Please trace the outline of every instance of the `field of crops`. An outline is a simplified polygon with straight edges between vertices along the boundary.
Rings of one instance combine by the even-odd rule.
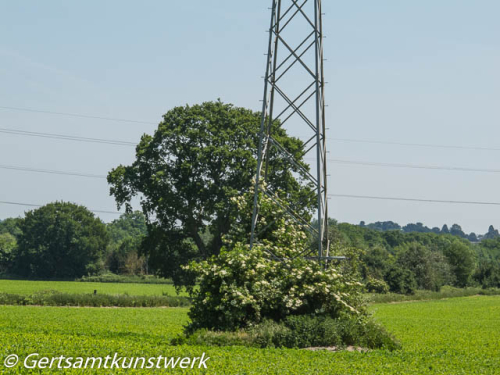
[[[36,281],[14,280],[0,280],[0,293],[4,293],[26,295],[32,294],[39,291],[52,290],[65,293],[83,294],[88,293],[93,293],[94,289],[100,294],[119,294],[140,295],[177,295],[173,285],[165,284],[144,284],[122,283],[108,283],[86,282],[72,282],[50,281]]]
[[[221,374],[457,374],[498,374],[500,366],[500,297],[480,296],[436,301],[377,305],[372,306],[375,317],[400,339],[404,348],[396,352],[377,350],[366,353],[350,352],[312,352],[303,350],[259,349],[238,347],[214,348],[188,346],[172,347],[168,342],[179,333],[187,320],[187,309],[174,308],[168,309],[108,309],[19,306],[0,306],[0,371],[7,374],[25,373],[19,367],[8,370],[2,367],[5,356],[13,353],[18,354],[21,359],[32,352],[51,357],[63,355],[68,356],[105,356],[116,352],[123,356],[201,356],[204,351],[210,357],[206,373]],[[184,373],[199,372],[199,370],[179,370]],[[115,370],[108,372],[102,370],[95,373],[120,373]]]

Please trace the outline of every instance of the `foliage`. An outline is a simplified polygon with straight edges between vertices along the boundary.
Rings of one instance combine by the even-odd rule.
[[[477,235],[475,234],[477,233],[471,232],[467,237],[467,238],[470,242],[475,243],[479,241],[479,239]]]
[[[12,235],[7,232],[0,234],[0,272],[5,272],[10,266],[15,248],[16,248],[17,244],[16,238]]]
[[[495,229],[491,224],[490,226],[487,233],[482,237],[485,239],[492,239],[500,237],[500,235],[499,231]]]
[[[490,260],[500,260],[500,237],[497,237],[493,239],[486,239],[482,241],[479,245],[478,251],[479,258]]]
[[[273,347],[278,348],[299,348],[322,347],[333,347],[341,349],[347,346],[357,346],[365,348],[376,349],[382,348],[392,350],[400,348],[397,342],[381,327],[372,321],[357,317],[342,319],[334,319],[327,317],[318,317],[304,315],[300,316],[290,316],[280,323],[270,320],[266,320],[259,324],[244,330],[232,331],[211,331],[204,329],[198,330],[188,336],[179,336],[171,342],[175,345],[187,344],[192,345],[225,346],[234,346],[238,345],[265,348]]]
[[[6,234],[6,233],[10,234],[15,237],[19,236],[22,232],[19,226],[22,220],[21,218],[8,218],[0,221],[0,234]]]
[[[110,271],[118,274],[129,275],[142,275],[147,273],[147,268],[145,258],[139,254],[139,249],[142,241],[142,237],[127,237],[108,255],[107,262],[107,266]]]
[[[107,230],[110,235],[111,241],[107,251],[106,264],[107,269],[114,273],[128,275],[143,275],[148,273],[146,258],[140,254],[140,247],[143,240],[147,233],[146,221],[144,215],[139,211],[122,214],[120,218],[107,225]]]
[[[8,218],[4,220],[0,220],[0,274],[6,273],[10,271],[12,267],[12,263],[14,254],[17,247],[17,237],[22,233],[19,226],[21,219],[17,218]]]
[[[467,236],[463,231],[460,225],[456,224],[453,224],[450,229],[450,234],[456,236],[464,238],[468,237]]]
[[[186,269],[196,274],[199,288],[192,292],[194,299],[190,315],[192,322],[189,327],[189,331],[205,328],[213,330],[233,330],[258,324],[266,319],[281,321],[290,315],[313,315],[337,318],[343,315],[363,315],[361,296],[362,284],[357,281],[355,270],[342,271],[332,265],[326,269],[321,263],[306,259],[303,254],[308,248],[308,239],[306,233],[294,223],[290,222],[282,210],[268,197],[262,194],[260,204],[260,214],[257,228],[270,227],[268,237],[255,244],[251,250],[247,242],[240,242],[249,237],[245,225],[235,225],[227,240],[227,244],[218,256],[202,262],[192,262]],[[250,192],[233,200],[238,207],[239,216],[233,221],[237,223],[247,223],[251,214],[253,194]]]
[[[400,230],[402,229],[400,225],[394,222],[390,221],[385,221],[387,222],[377,222],[366,225],[365,222],[361,222],[360,225],[361,227],[365,227],[365,226],[371,229],[382,231],[395,230]]]
[[[396,265],[391,265],[387,272],[385,276],[385,280],[387,283],[391,292],[405,294],[414,294],[417,287],[417,283],[413,272],[400,266]]]
[[[268,321],[252,329],[251,331],[260,347],[282,347],[293,348],[324,347],[335,346],[341,348],[347,346],[357,346],[365,348],[375,349],[382,348],[390,350],[398,349],[399,345],[395,341],[384,329],[373,322],[363,317],[352,317],[341,319],[334,319],[327,317],[299,316],[290,316],[281,323],[277,323],[272,321]]]
[[[168,279],[159,278],[155,276],[151,275],[144,275],[140,276],[134,275],[132,276],[128,275],[117,275],[109,272],[94,276],[84,276],[76,281],[84,282],[105,283],[122,283],[145,284],[165,284],[169,285],[173,283],[172,280]]]
[[[440,229],[437,227],[430,228],[419,222],[417,223],[410,223],[402,227],[398,224],[392,221],[376,222],[367,224],[362,220],[359,225],[361,227],[381,231],[392,231],[408,233],[427,233],[444,234],[442,235],[450,234],[454,236],[467,239],[471,242],[477,242],[486,239],[492,239],[500,237],[499,232],[492,226],[490,226],[487,233],[483,235],[477,235],[473,232],[466,234],[458,224],[453,224],[450,229],[446,224]]]
[[[142,209],[147,218],[148,236],[141,249],[150,256],[149,263],[160,276],[173,278],[177,284],[189,283],[190,279],[185,277],[180,266],[192,260],[206,259],[219,253],[223,243],[222,239],[229,231],[236,206],[231,203],[231,198],[239,196],[251,187],[251,181],[256,169],[256,158],[260,120],[260,113],[226,104],[219,101],[192,106],[178,107],[166,113],[154,135],[144,135],[136,149],[136,159],[131,166],[119,166],[109,173],[108,180],[111,185],[111,192],[119,206],[125,205],[130,211],[130,202],[136,196],[140,196]],[[286,199],[290,202],[301,202],[298,209],[305,213],[315,204],[311,190],[294,177],[296,167],[278,157],[273,150],[270,155],[269,178],[277,188],[286,187],[287,194]],[[303,141],[290,137],[276,121],[273,125],[273,136],[307,169],[307,164],[302,162],[303,152]]]
[[[383,280],[381,280],[369,277],[366,281],[366,290],[371,293],[385,294],[389,292],[389,287],[387,283]]]
[[[193,322],[189,328],[194,329],[202,328],[230,330],[258,323],[266,318],[280,320],[291,314],[315,314],[337,317],[343,312],[356,313],[356,292],[362,284],[346,281],[333,267],[324,272],[319,265],[300,258],[281,262],[272,260],[262,245],[257,245],[250,251],[247,245],[236,244],[232,250],[228,251],[223,250],[219,256],[204,262],[191,264],[190,269],[199,274],[199,289],[193,293],[195,300],[190,315]],[[276,255],[281,256],[279,249],[272,248]]]
[[[190,301],[187,297],[165,296],[137,296],[121,295],[93,294],[85,294],[63,293],[49,290],[35,293],[31,295],[20,295],[16,294],[0,293],[0,305],[25,305],[48,306],[77,306],[100,307],[181,307],[190,305]]]
[[[497,260],[489,260],[481,259],[476,269],[473,278],[476,282],[484,288],[500,288],[500,265]]]
[[[415,224],[411,223],[410,223],[403,227],[402,230],[407,233],[412,232],[427,233],[431,232],[431,229],[423,225],[423,224],[419,222]]]
[[[113,221],[107,225],[108,232],[110,236],[110,243],[120,243],[124,240],[128,238],[134,238],[146,236],[147,232],[146,219],[142,212],[138,211],[132,211],[134,212],[126,213],[122,214],[119,218]]]
[[[373,247],[368,248],[361,256],[362,264],[363,275],[367,281],[371,279],[383,279],[384,275],[386,274],[389,267],[394,261],[393,259],[393,255],[389,253],[386,249],[378,245]]]
[[[428,247],[416,242],[410,242],[402,245],[396,248],[397,258],[397,263],[404,269],[413,273],[417,284],[417,288],[421,289],[438,291],[446,282],[449,278],[449,266],[447,270],[440,269],[438,265],[445,264],[442,254],[430,251]]]
[[[21,221],[20,226],[22,233],[19,237],[17,249],[14,260],[16,273],[29,277],[65,278],[70,277],[80,277],[86,274],[97,272],[102,266],[99,262],[103,255],[109,240],[105,225],[94,214],[84,207],[70,203],[56,202],[44,206],[38,209],[27,212],[25,218]]]
[[[469,285],[471,277],[474,271],[475,265],[475,256],[471,249],[461,242],[457,241],[454,241],[444,249],[444,253],[448,260],[455,279],[454,283],[456,286],[463,287]]]
[[[370,229],[370,225],[358,226],[345,223],[340,224],[330,219],[329,234],[330,242],[345,246],[354,246],[363,250],[360,258],[361,270],[366,284],[370,278],[383,280],[390,285],[392,291],[405,291],[410,294],[414,289],[412,278],[415,279],[417,289],[437,290],[444,285],[450,285],[463,287],[478,283],[487,288],[496,286],[497,270],[496,264],[500,258],[500,238],[486,239],[478,243],[471,243],[467,239],[449,234],[443,234],[414,232],[404,233],[398,230],[390,230]],[[455,225],[451,227],[455,232],[460,227]],[[378,227],[383,227],[385,223],[378,223]]]

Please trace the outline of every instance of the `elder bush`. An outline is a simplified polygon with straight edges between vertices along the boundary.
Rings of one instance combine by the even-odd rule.
[[[285,219],[286,215],[268,198],[262,195],[259,227],[274,222],[265,238],[250,249],[244,223],[251,211],[251,192],[236,199],[241,217],[235,218],[236,225],[226,240],[226,244],[222,249],[220,255],[201,262],[193,262],[185,268],[196,275],[198,288],[190,291],[193,298],[193,305],[189,314],[192,321],[187,330],[192,332],[198,329],[202,329],[230,331],[253,326],[265,320],[281,321],[290,316],[297,315],[321,316],[335,318],[358,316],[366,314],[362,304],[361,292],[363,287],[352,272],[343,273],[333,266],[326,268],[318,262],[306,259],[302,255],[308,244],[308,237],[301,227]]]

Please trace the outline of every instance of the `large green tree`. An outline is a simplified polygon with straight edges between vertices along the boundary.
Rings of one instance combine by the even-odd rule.
[[[109,239],[104,223],[85,207],[70,203],[56,202],[26,213],[25,217],[20,224],[21,234],[18,239],[18,245],[14,260],[15,264],[15,271],[21,275],[29,277],[46,278],[68,278],[79,277],[97,271]]]
[[[242,195],[250,188],[255,174],[260,124],[260,114],[244,108],[239,108],[217,101],[192,106],[178,107],[165,114],[154,135],[144,135],[136,149],[136,159],[131,166],[120,166],[111,171],[108,176],[112,194],[120,207],[124,204],[129,211],[134,197],[139,197],[148,225],[148,235],[143,244],[143,248],[150,256],[150,263],[161,276],[173,277],[176,282],[181,282],[182,274],[179,266],[193,259],[204,259],[218,254],[222,245],[222,237],[229,232],[236,207],[230,198]],[[311,190],[297,175],[292,165],[270,149],[270,162],[268,166],[268,175],[272,185],[287,193],[283,198],[305,214],[315,203]],[[276,121],[272,126],[274,138],[299,160],[304,156],[303,143],[297,138],[289,137]]]

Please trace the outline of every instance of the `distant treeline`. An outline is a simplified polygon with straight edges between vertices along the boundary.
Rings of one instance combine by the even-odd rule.
[[[349,247],[360,249],[360,267],[368,289],[375,292],[413,293],[417,289],[438,290],[445,285],[458,287],[479,286],[486,288],[500,287],[500,238],[497,234],[490,237],[483,236],[480,242],[472,242],[465,236],[454,233],[427,231],[410,231],[411,228],[422,228],[419,224],[406,226],[406,230],[394,224],[354,225],[330,220],[329,235],[330,242],[341,251]]]
[[[386,221],[367,224],[362,220],[358,226],[380,231],[390,231],[392,230],[401,231],[405,233],[410,233],[414,232],[421,233],[449,234],[467,239],[472,242],[482,241],[484,239],[492,239],[500,236],[500,232],[491,225],[489,226],[488,232],[483,235],[478,235],[472,231],[469,235],[463,231],[460,225],[454,224],[449,228],[445,223],[441,229],[437,227],[430,228],[419,222],[415,223],[410,223],[404,226],[400,226],[399,224],[392,221]]]
[[[350,265],[357,261],[368,290],[383,293],[389,291],[406,294],[410,294],[419,289],[436,291],[446,285],[462,288],[472,286],[487,288],[500,287],[500,236],[492,226],[485,236],[466,235],[456,223],[449,230],[446,225],[441,229],[430,229],[419,223],[402,227],[393,222],[353,225],[330,219],[329,236],[332,250],[342,255],[348,255],[350,260],[345,264]],[[24,218],[7,219],[0,222],[0,274],[28,279],[72,279],[112,272],[121,275],[148,275],[148,242],[144,240],[148,232],[145,216],[140,212],[127,213],[107,225],[84,207],[65,202],[56,202],[26,213]],[[161,260],[173,267],[177,263],[170,263],[170,259],[166,254]],[[195,244],[184,241],[185,250],[189,251]]]

